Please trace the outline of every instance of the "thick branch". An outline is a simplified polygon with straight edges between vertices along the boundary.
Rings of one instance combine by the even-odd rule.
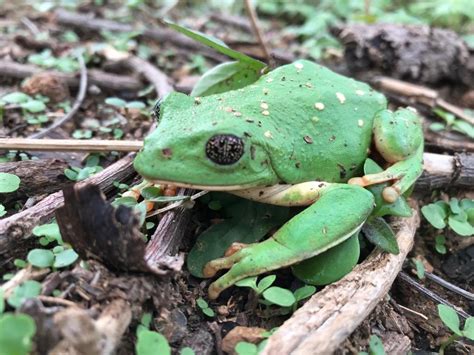
[[[332,354],[338,347],[369,314],[388,291],[401,268],[407,254],[411,250],[415,233],[419,222],[419,214],[415,211],[411,218],[397,219],[396,223],[398,227],[397,238],[400,249],[399,255],[389,254],[376,249],[366,260],[340,281],[332,284],[316,294],[272,335],[262,353],[266,355],[273,354]]]

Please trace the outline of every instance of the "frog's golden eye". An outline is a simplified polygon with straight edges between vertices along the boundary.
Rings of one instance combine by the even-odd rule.
[[[215,135],[208,140],[206,146],[206,155],[209,159],[217,164],[222,165],[230,165],[236,163],[242,156],[244,152],[244,144],[242,139],[234,135]]]

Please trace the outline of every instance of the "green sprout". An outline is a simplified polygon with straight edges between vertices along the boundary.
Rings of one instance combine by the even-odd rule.
[[[455,341],[463,337],[474,340],[474,317],[470,317],[466,319],[463,330],[460,329],[460,320],[458,315],[453,308],[443,304],[439,304],[437,307],[439,316],[446,327],[450,329],[454,333],[444,342],[443,342],[439,350],[439,355],[444,355],[445,349],[451,344]]]
[[[209,317],[213,317],[215,316],[215,312],[211,309],[206,301],[201,297],[199,297],[196,301],[196,303],[201,310],[205,315]]]

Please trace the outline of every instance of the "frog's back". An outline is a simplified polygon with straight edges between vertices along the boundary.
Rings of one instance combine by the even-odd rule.
[[[192,123],[193,130],[206,129],[221,133],[230,133],[246,137],[254,143],[266,147],[271,160],[270,164],[282,182],[291,183],[313,180],[344,181],[361,172],[371,141],[373,119],[376,112],[386,108],[386,100],[384,96],[370,88],[367,84],[339,75],[324,67],[309,61],[302,60],[278,68],[263,76],[254,84],[237,90],[201,98],[200,104],[189,113],[187,120]],[[201,113],[214,112],[211,120],[205,122],[199,119]]]

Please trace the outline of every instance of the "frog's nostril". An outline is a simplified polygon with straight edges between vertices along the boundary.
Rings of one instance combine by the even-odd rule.
[[[172,150],[169,148],[165,148],[161,150],[161,152],[164,158],[168,159],[171,158],[172,154]]]

